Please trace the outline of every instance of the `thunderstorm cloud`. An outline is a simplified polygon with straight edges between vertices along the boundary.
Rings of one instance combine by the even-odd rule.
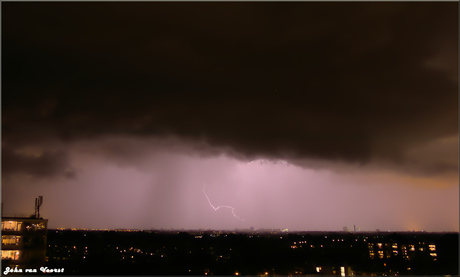
[[[284,212],[305,209],[292,204],[281,209],[276,202],[289,203],[292,190],[306,196],[309,184],[318,184],[318,196],[331,190],[331,183],[340,183],[340,190],[365,190],[374,195],[374,185],[403,190],[458,189],[458,3],[276,3],[18,3],[2,3],[2,201],[26,189],[55,188],[49,195],[73,195],[87,199],[87,214],[104,202],[127,218],[134,213],[140,217],[124,221],[127,225],[134,226],[150,216],[157,218],[160,226],[181,226],[160,217],[166,212],[152,207],[164,206],[171,217],[195,227],[202,224],[185,220],[183,207],[201,201],[192,213],[209,209],[202,193],[203,183],[221,183],[219,190],[247,209],[246,218],[262,218],[259,225],[268,227],[270,220],[261,215],[267,210],[285,227],[291,223],[282,221]],[[254,167],[265,162],[273,171],[254,168],[241,176],[241,166]],[[137,200],[124,208],[114,204],[123,201],[123,194]],[[115,215],[101,214],[108,226],[115,226]],[[220,195],[209,185],[210,198]],[[325,213],[333,217],[334,211],[324,207]],[[65,201],[54,204],[68,209]],[[75,224],[60,218],[63,225]],[[402,219],[396,229],[408,223]],[[93,216],[91,225],[100,222]],[[320,219],[310,214],[312,222]]]

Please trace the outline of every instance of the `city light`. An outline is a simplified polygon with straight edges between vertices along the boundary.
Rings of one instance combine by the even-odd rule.
[[[66,267],[65,275],[193,275],[289,276],[293,275],[382,276],[430,274],[448,276],[458,275],[458,122],[458,97],[453,91],[458,85],[458,67],[454,67],[458,53],[458,2],[446,3],[327,3],[243,3],[121,3],[107,7],[102,4],[6,3],[2,16],[4,102],[2,106],[2,199],[1,248],[3,266],[36,269],[43,267]],[[40,194],[32,206],[33,194]]]
[[[202,253],[206,251],[214,257],[217,266],[223,262],[229,264],[234,260],[233,255],[240,255],[247,243],[248,234],[240,234],[231,232],[213,231],[209,233],[199,232],[182,232],[178,244],[173,237],[181,232],[170,232],[171,239],[170,243],[165,242],[155,246],[159,250],[151,251],[151,246],[143,245],[130,241],[131,246],[115,246],[120,244],[120,240],[109,241],[105,244],[106,250],[112,249],[120,261],[132,263],[133,265],[140,265],[148,261],[153,261],[158,257],[158,262],[164,266],[171,263],[174,259],[167,259],[168,255],[173,257],[179,251],[188,255],[195,255],[197,251]],[[316,235],[311,236],[307,243],[303,234],[297,234],[291,231],[289,237],[284,237],[280,244],[285,245],[285,249],[311,252],[311,255],[328,255],[339,249],[347,248],[354,251],[365,251],[369,263],[381,261],[380,266],[386,269],[385,275],[393,275],[398,271],[404,270],[408,267],[412,268],[411,273],[419,272],[412,266],[420,260],[424,253],[418,250],[422,248],[430,254],[428,263],[435,263],[438,254],[427,249],[435,249],[435,244],[426,242],[422,240],[414,245],[415,251],[410,253],[410,260],[407,254],[410,246],[401,242],[396,243],[394,238],[383,236],[378,238],[379,242],[335,244],[343,239],[336,237],[324,240],[324,236],[320,237]],[[51,240],[49,249],[54,249],[56,257],[49,257],[55,262],[71,259],[73,253],[82,255],[77,258],[92,262],[94,258],[86,253],[91,247],[91,251],[99,252],[98,247],[85,241],[77,246],[65,242],[61,246],[57,240]],[[343,265],[322,267],[314,265],[311,269],[318,273],[328,273],[343,276],[354,276],[354,265]],[[274,268],[276,264],[271,264],[258,269],[253,275],[267,276],[274,275]],[[217,238],[220,234],[222,245],[217,244],[205,245],[211,241],[195,240],[196,235],[207,239],[210,234]],[[397,265],[386,262],[400,253],[398,246],[401,248],[404,260],[403,264]],[[285,272],[281,270],[277,274],[304,274],[304,269],[294,267]],[[202,268],[194,269],[186,267],[180,272],[201,272],[205,276],[213,275]],[[256,236],[258,241],[264,238],[277,239],[280,235],[272,235],[271,231],[263,235],[260,231]],[[229,268],[231,275],[245,275],[235,269]],[[234,238],[238,236],[247,240],[239,245]],[[227,240],[233,244],[225,243],[227,234],[232,238]],[[282,250],[278,248],[279,255],[285,255]],[[57,235],[55,239],[62,239],[63,235]],[[88,233],[89,238],[94,238],[92,234]],[[76,249],[82,251],[77,253]],[[302,249],[304,243],[306,247]],[[269,255],[278,255],[274,253]]]

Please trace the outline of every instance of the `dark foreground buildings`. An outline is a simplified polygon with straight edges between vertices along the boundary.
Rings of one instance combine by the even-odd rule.
[[[270,231],[262,232],[250,231],[243,233],[216,231],[165,232],[155,231],[116,231],[48,230],[47,261],[46,265],[50,268],[65,268],[65,274],[130,274],[213,275],[335,275],[339,276],[380,275],[458,275],[458,233],[437,233],[415,232],[402,233],[328,232],[303,232],[291,233]]]
[[[43,197],[39,196],[35,201],[35,213],[29,217],[23,216],[17,216],[13,217],[3,216],[3,203],[2,206],[1,236],[2,237],[1,252],[2,273],[6,275],[5,268],[18,269],[24,273],[25,269],[37,270],[45,265],[47,238],[47,228],[48,220],[40,217],[40,207],[43,201]]]
[[[15,268],[13,267],[28,268],[38,268],[45,265],[47,228],[47,219],[24,217],[2,217],[1,229],[2,231],[2,269],[6,267]]]

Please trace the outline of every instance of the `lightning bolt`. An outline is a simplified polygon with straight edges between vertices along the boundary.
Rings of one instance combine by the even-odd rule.
[[[213,211],[216,211],[221,208],[227,208],[231,210],[233,215],[233,216],[242,221],[244,221],[244,219],[240,218],[234,211],[235,209],[233,207],[229,206],[218,206],[217,208],[213,205],[212,204],[208,196],[205,191],[205,190],[206,185],[202,190],[206,197],[210,206],[215,210]]]

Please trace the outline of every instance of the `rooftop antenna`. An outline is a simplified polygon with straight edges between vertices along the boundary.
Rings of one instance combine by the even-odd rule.
[[[43,196],[39,196],[39,197],[35,199],[35,218],[40,218],[40,214],[39,212],[41,204],[42,206],[43,200]]]

